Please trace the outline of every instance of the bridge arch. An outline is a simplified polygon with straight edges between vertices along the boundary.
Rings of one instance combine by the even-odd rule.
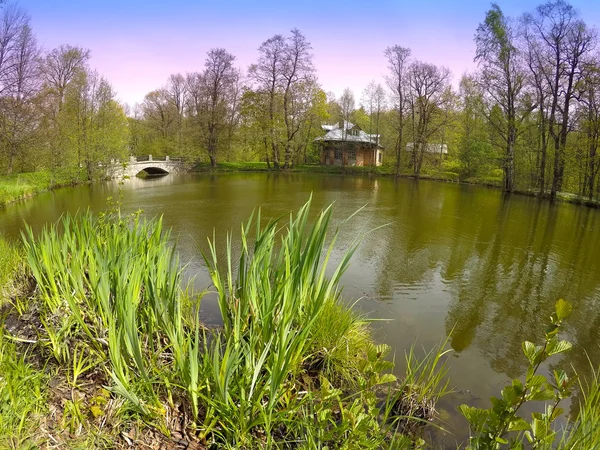
[[[152,166],[142,167],[136,167],[137,173],[134,175],[137,176],[143,172],[144,172],[150,176],[155,176],[166,175],[170,173],[166,168],[158,167],[151,165]]]

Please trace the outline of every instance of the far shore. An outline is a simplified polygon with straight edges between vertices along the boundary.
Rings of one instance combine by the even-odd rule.
[[[235,172],[308,173],[313,173],[339,175],[365,175],[381,177],[393,177],[406,179],[425,180],[485,187],[501,190],[501,179],[481,179],[477,178],[461,179],[458,174],[451,172],[443,172],[423,173],[418,176],[405,172],[397,175],[393,166],[385,165],[377,167],[369,166],[326,166],[315,164],[296,165],[288,169],[276,169],[272,166],[268,167],[266,162],[222,162],[215,168],[208,163],[200,163],[193,167],[190,173],[231,173]],[[30,172],[0,177],[0,210],[11,204],[32,198],[41,193],[64,187],[72,187],[86,183],[73,180],[53,180],[47,172]],[[557,201],[584,206],[600,210],[600,202],[583,198],[575,194],[567,193],[559,193]],[[515,190],[510,193],[550,200],[549,194],[543,195],[536,191],[530,190]]]

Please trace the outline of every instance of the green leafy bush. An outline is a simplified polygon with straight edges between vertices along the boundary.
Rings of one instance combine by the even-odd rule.
[[[515,378],[511,385],[503,388],[501,398],[491,397],[492,408],[484,409],[461,405],[460,410],[469,422],[473,434],[468,448],[479,449],[524,448],[524,439],[534,448],[551,448],[558,433],[551,426],[564,411],[559,406],[561,401],[571,396],[571,391],[576,379],[569,377],[564,370],[554,370],[550,379],[538,373],[540,367],[549,357],[569,351],[573,345],[567,341],[558,339],[558,334],[564,319],[570,315],[572,308],[571,304],[561,299],[555,304],[555,311],[550,318],[550,324],[546,330],[543,344],[537,345],[528,341],[523,342],[523,351],[528,363],[527,372],[524,382]],[[523,404],[533,401],[541,401],[548,402],[544,413],[533,413],[530,422],[517,415]]]

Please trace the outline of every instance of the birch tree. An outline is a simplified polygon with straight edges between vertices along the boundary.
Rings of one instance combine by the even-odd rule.
[[[369,134],[375,134],[377,137],[377,142],[379,142],[379,138],[381,113],[385,107],[386,97],[384,87],[379,83],[377,83],[373,80],[368,84],[363,93],[363,97],[362,102],[369,114]]]

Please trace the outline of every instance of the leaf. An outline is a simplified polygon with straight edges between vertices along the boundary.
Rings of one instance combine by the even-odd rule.
[[[90,411],[94,417],[95,418],[97,418],[104,415],[104,411],[98,406],[95,405],[90,408]]]
[[[556,408],[553,408],[552,413],[550,417],[550,421],[554,421],[555,420],[564,413],[564,412],[563,408],[558,407],[554,407]]]
[[[524,341],[522,345],[523,351],[525,355],[529,361],[531,365],[535,365],[535,358],[537,353],[536,351],[536,347],[532,342],[528,341]]]
[[[502,391],[502,399],[509,405],[513,405],[519,402],[520,396],[517,392],[515,388],[512,386],[506,386]]]
[[[556,303],[555,308],[556,314],[558,319],[561,320],[565,319],[567,317],[571,314],[572,310],[572,303],[568,302],[563,299],[559,299]]]
[[[563,340],[561,341],[555,341],[550,345],[548,345],[547,352],[549,356],[569,351],[572,347],[572,345],[569,341]]]
[[[531,427],[534,435],[537,439],[541,439],[545,438],[548,434],[549,429],[545,421],[534,418],[532,422],[532,426]]]
[[[488,410],[472,407],[465,404],[459,406],[459,410],[475,430],[480,430],[488,419],[490,414]]]
[[[387,373],[389,374],[383,374],[379,379],[377,384],[381,384],[392,383],[396,381],[397,379],[397,377],[395,375],[391,374]]]
[[[534,391],[528,396],[528,400],[552,400],[555,398],[553,389],[549,387],[547,387],[547,388]]]
[[[528,381],[528,385],[531,387],[535,387],[540,386],[546,382],[547,382],[547,379],[542,375],[533,375]]]
[[[531,429],[531,427],[529,423],[523,419],[519,417],[517,417],[509,423],[509,426],[508,431],[526,431]]]

